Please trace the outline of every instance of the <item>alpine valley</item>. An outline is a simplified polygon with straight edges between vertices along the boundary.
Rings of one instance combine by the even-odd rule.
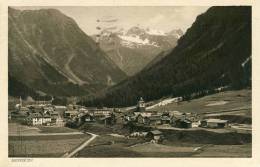
[[[161,58],[153,60],[147,67],[137,74],[99,94],[96,97],[85,100],[86,105],[125,106],[134,105],[137,99],[141,96],[148,101],[159,99],[163,97],[171,96],[176,97],[181,96],[188,99],[194,96],[202,96],[220,87],[228,87],[231,89],[239,89],[251,86],[251,7],[211,7],[204,13],[198,16],[195,21],[182,37],[178,40],[177,45],[173,50],[162,53]]]

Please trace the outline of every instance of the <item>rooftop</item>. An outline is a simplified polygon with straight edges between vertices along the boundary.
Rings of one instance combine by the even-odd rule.
[[[155,135],[159,135],[163,133],[162,132],[158,130],[152,130],[154,131],[151,131],[149,132]]]
[[[205,119],[205,121],[213,123],[227,123],[228,121],[228,120],[214,119]]]

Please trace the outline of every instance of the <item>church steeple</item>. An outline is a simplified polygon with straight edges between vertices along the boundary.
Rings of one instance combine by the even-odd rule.
[[[20,95],[19,104],[20,102],[20,107],[22,107],[22,99]]]
[[[137,106],[137,110],[138,112],[142,112],[145,111],[145,102],[141,96],[140,99],[138,102]]]

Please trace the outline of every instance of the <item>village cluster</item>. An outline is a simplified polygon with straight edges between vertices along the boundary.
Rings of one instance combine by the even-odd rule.
[[[111,125],[120,122],[125,124],[129,123],[133,123],[137,125],[144,126],[151,126],[155,127],[161,125],[170,125],[171,127],[182,128],[204,127],[205,128],[223,128],[228,126],[228,120],[212,119],[203,119],[203,116],[195,113],[182,113],[178,111],[167,111],[161,112],[149,110],[146,110],[146,105],[143,99],[141,97],[137,104],[137,106],[131,110],[122,111],[122,109],[110,108],[101,108],[87,107],[74,104],[70,104],[66,106],[62,106],[52,105],[52,101],[37,101],[33,104],[23,105],[21,98],[20,100],[20,104],[15,105],[17,110],[12,115],[18,115],[23,117],[27,125],[34,126],[65,126],[70,123],[81,124],[85,122],[91,122],[102,123],[106,125]]]

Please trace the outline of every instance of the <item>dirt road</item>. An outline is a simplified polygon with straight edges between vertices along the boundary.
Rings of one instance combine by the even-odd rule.
[[[65,158],[71,158],[72,157],[81,150],[90,144],[98,135],[91,133],[87,132],[85,133],[89,134],[93,136],[78,147],[71,152],[69,154],[68,152],[63,155],[62,157]]]

